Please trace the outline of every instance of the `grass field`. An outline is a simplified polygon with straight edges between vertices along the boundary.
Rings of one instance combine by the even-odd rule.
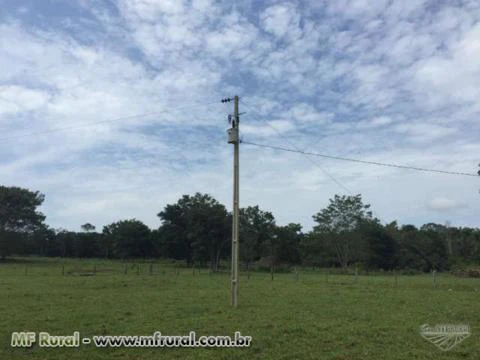
[[[28,258],[0,264],[0,294],[1,334],[0,359],[70,359],[357,359],[480,359],[480,279],[458,279],[446,274],[439,274],[437,287],[433,287],[431,275],[399,276],[396,284],[393,275],[359,276],[357,283],[352,275],[330,275],[305,269],[300,271],[298,279],[292,274],[276,274],[273,282],[268,273],[253,273],[249,280],[244,273],[241,277],[240,307],[236,309],[230,308],[229,277],[227,273],[211,274],[205,268],[194,274],[191,269],[178,268],[168,263],[135,265],[116,262]],[[166,335],[184,335],[193,330],[199,335],[232,335],[236,331],[254,337],[250,348],[211,349],[191,348],[96,348],[92,345],[82,345],[78,348],[10,348],[11,333],[15,331],[46,331],[54,335],[68,335],[78,330],[82,336],[103,335],[150,335],[157,330]],[[472,335],[449,352],[442,352],[419,335],[420,324],[470,324]]]

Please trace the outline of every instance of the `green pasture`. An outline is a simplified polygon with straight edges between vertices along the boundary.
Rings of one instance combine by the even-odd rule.
[[[378,274],[337,274],[333,271],[298,268],[298,273],[276,273],[273,280],[268,272],[241,273],[239,308],[230,307],[230,286],[228,272],[212,273],[206,269],[190,269],[171,262],[136,262],[20,258],[0,263],[0,311],[2,324],[0,334],[0,359],[54,360],[59,359],[336,359],[400,359],[480,359],[480,279],[458,278],[448,274],[436,274],[435,285],[431,274],[408,276],[390,273]],[[236,331],[254,337],[250,348],[176,348],[96,348],[92,345],[82,345],[78,348],[14,348],[10,346],[12,332],[27,331],[46,331],[53,335],[69,335],[78,330],[82,336],[103,335],[151,335],[157,330],[166,335],[185,335],[193,330],[199,335],[232,335]],[[472,335],[450,351],[442,352],[419,335],[419,327],[424,324],[469,324]]]

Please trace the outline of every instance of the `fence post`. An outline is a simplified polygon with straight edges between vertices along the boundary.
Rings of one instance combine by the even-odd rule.
[[[358,265],[355,269],[355,283],[358,283]]]
[[[432,276],[433,288],[436,288],[436,270],[433,270],[432,272]]]

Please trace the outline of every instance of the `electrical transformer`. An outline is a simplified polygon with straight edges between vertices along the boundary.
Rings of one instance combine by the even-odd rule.
[[[234,127],[236,128],[231,128],[227,130],[228,139],[228,143],[233,144],[238,143],[239,137],[238,132],[238,128]]]

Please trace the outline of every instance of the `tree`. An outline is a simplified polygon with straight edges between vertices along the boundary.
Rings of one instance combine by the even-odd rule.
[[[399,263],[401,268],[410,268],[425,271],[429,271],[433,269],[438,270],[444,270],[448,268],[448,251],[443,232],[438,232],[436,226],[431,226],[431,224],[427,224],[428,226],[418,229],[412,225],[406,225],[402,226],[399,232],[398,241],[400,248]]]
[[[421,230],[419,234],[419,243],[417,246],[417,250],[424,258],[430,267],[423,270],[428,271],[432,269],[443,271],[448,269],[449,265],[448,260],[448,248],[447,244],[445,240],[445,235],[442,231],[441,233],[435,231],[425,230]]]
[[[231,217],[224,206],[208,195],[204,195],[197,197],[198,194],[194,197],[197,202],[190,210],[189,216],[192,229],[191,235],[193,239],[192,245],[194,252],[194,260],[204,263],[209,261],[212,271],[218,271],[218,266],[222,253],[224,254],[228,248],[229,240],[231,233]]]
[[[300,247],[302,262],[303,264],[312,266],[313,267],[317,266],[330,267],[336,263],[336,256],[332,250],[329,247],[324,239],[323,235],[314,231],[310,231],[302,237]]]
[[[78,246],[78,242],[77,237],[75,232],[65,230],[60,228],[56,230],[55,241],[50,243],[48,248],[48,252],[49,256],[75,257],[79,256]]]
[[[104,256],[108,258],[108,253],[109,249],[110,248],[106,247],[104,252],[100,250],[103,244],[102,243],[103,238],[101,234],[95,232],[96,227],[88,222],[80,226],[82,227],[83,233],[76,233],[75,235],[77,243],[77,256],[82,258],[91,257]]]
[[[373,220],[362,222],[360,230],[366,245],[365,258],[367,266],[371,268],[380,268],[386,270],[391,270],[395,269],[397,265],[398,245],[391,232],[392,228],[391,225],[384,228],[379,222],[377,218]]]
[[[329,249],[333,251],[339,264],[344,268],[358,255],[360,242],[361,238],[357,230],[362,221],[373,218],[371,212],[369,211],[370,205],[364,205],[360,194],[353,196],[343,196],[335,195],[334,199],[330,199],[330,204],[312,217],[317,224],[313,229],[314,233],[321,235],[320,238],[327,242]]]
[[[86,222],[88,223],[86,223],[82,225],[81,226],[82,230],[88,233],[89,232],[95,231],[96,227],[90,223]]]
[[[146,257],[152,254],[152,249],[153,249],[151,241],[150,230],[145,224],[140,221],[135,219],[125,220],[116,222],[104,227],[103,230],[103,235],[111,241],[113,245],[113,255],[118,258],[141,257]]]
[[[207,194],[196,193],[194,196],[184,195],[179,199],[177,203],[167,205],[158,215],[162,222],[159,234],[164,243],[160,247],[170,256],[177,259],[182,259],[186,261],[187,265],[191,265],[195,261],[203,262],[210,261],[210,265],[213,270],[217,270],[219,260],[222,254],[226,252],[228,242],[231,232],[229,217],[226,208],[211,196]]]
[[[44,195],[36,191],[34,192],[27,189],[16,187],[10,187],[0,186],[0,257],[4,258],[16,250],[21,240],[25,235],[33,233],[37,229],[41,227],[46,217],[36,209],[44,202]]]
[[[449,236],[452,238],[452,246],[454,257],[467,262],[472,262],[479,259],[480,241],[480,230],[466,227],[464,228],[451,228]]]
[[[249,270],[251,262],[257,260],[266,252],[271,255],[273,260],[274,251],[271,250],[274,242],[275,219],[271,212],[264,211],[260,210],[258,206],[248,206],[250,207],[240,209],[239,219],[240,235],[240,258],[246,261],[248,271]]]
[[[279,262],[282,262],[294,264],[299,264],[301,261],[300,246],[303,236],[302,231],[301,233],[302,227],[300,224],[291,223],[285,226],[277,226],[275,229],[276,239],[275,250],[275,256]]]
[[[89,258],[101,256],[100,249],[100,242],[101,234],[94,232],[88,232],[84,233],[75,233],[77,256],[83,258]]]
[[[60,248],[60,243],[59,245],[56,236],[55,231],[47,226],[43,224],[36,229],[25,237],[24,248],[22,253],[29,254],[35,254],[43,256],[59,256],[62,254],[60,252],[52,254],[51,250],[53,247]]]
[[[153,248],[153,255],[156,257],[160,256],[163,257],[168,257],[168,254],[166,249],[166,245],[165,236],[163,230],[164,230],[161,226],[159,229],[155,229],[151,231],[151,240]]]

